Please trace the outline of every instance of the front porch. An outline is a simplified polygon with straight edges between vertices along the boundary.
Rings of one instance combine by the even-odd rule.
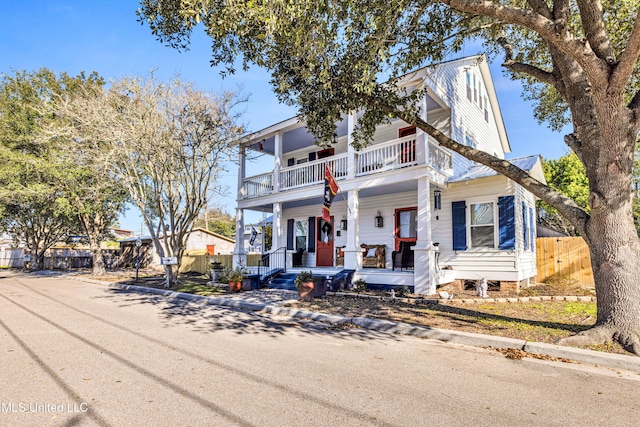
[[[315,279],[324,281],[329,290],[341,290],[348,289],[353,281],[361,279],[374,288],[391,288],[397,286],[407,286],[413,293],[414,287],[414,275],[413,271],[394,271],[390,269],[363,269],[359,271],[350,270],[339,267],[289,267],[284,269],[264,283],[267,288],[296,290],[294,280],[296,275],[303,271],[311,271]],[[258,276],[262,270],[255,266],[246,267],[249,276]],[[348,283],[341,280],[348,277]],[[335,284],[339,279],[342,284]],[[331,288],[336,285],[336,289]]]

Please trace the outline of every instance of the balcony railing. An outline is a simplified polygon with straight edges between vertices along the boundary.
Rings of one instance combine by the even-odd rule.
[[[452,156],[450,152],[435,144],[429,139],[429,163],[435,168],[442,172],[448,172],[452,171],[453,167],[452,162]]]
[[[373,145],[355,153],[355,167],[354,176],[364,176],[410,166],[418,165],[417,146],[415,135],[383,143]],[[345,179],[348,174],[348,154],[347,153],[279,169],[279,191],[305,187],[320,184],[324,181],[324,166],[328,165],[333,175],[336,180]],[[246,199],[263,196],[274,193],[274,172],[256,175],[243,180],[242,197]],[[429,138],[428,147],[428,163],[436,169],[445,174],[452,172],[452,156],[449,151],[437,145]]]
[[[250,177],[243,180],[243,198],[253,198],[263,196],[272,193],[274,188],[273,181],[273,173],[272,172]]]
[[[327,165],[336,180],[346,177],[347,173],[347,154],[342,154],[323,159],[305,163],[291,167],[283,168],[280,172],[280,189],[291,189],[320,183],[324,181],[324,166]]]
[[[380,144],[377,144],[364,149],[357,153],[356,172],[357,176],[367,175],[372,173],[376,173],[417,164],[416,151],[416,143],[415,136],[411,136]]]

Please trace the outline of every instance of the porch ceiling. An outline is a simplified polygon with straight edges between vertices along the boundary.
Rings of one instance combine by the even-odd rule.
[[[297,150],[314,144],[315,137],[307,131],[306,125],[283,132],[282,147],[284,153]],[[250,149],[272,155],[274,154],[275,136],[272,135],[261,140],[257,140],[249,146]],[[347,135],[347,116],[343,115],[341,121],[337,123],[336,129],[337,137],[340,138]],[[429,95],[427,95],[427,113],[442,108],[440,104]]]
[[[369,188],[364,188],[359,191],[360,198],[377,197],[389,194],[411,191],[417,191],[417,180],[412,180],[403,182]],[[323,197],[316,197],[314,198],[307,198],[303,200],[297,200],[283,203],[283,208],[291,208],[316,205],[320,207],[323,203]],[[335,198],[333,203],[343,203],[343,200],[347,200],[347,194],[339,191]]]

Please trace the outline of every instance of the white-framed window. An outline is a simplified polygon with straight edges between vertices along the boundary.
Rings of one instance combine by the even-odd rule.
[[[477,79],[475,73],[473,75],[473,100],[476,104],[478,101],[478,86]]]
[[[309,226],[308,220],[297,220],[295,223],[295,250],[300,249],[307,250],[307,238],[308,234]]]
[[[487,123],[489,122],[488,104],[488,101],[486,95],[484,98],[484,118]]]
[[[465,136],[465,145],[470,147],[473,148],[477,148],[477,144],[471,135],[467,134]]]
[[[467,98],[470,102],[472,99],[471,78],[471,75],[469,71],[465,71],[466,83],[466,90]]]
[[[469,237],[470,247],[475,248],[481,247],[490,248],[495,248],[495,226],[496,222],[495,203],[494,201],[487,202],[469,203]]]

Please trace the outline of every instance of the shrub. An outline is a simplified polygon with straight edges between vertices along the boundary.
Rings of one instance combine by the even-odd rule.
[[[405,285],[401,285],[403,286],[397,286],[394,288],[395,294],[398,297],[406,297],[410,292],[409,288]]]
[[[357,279],[352,283],[353,287],[353,290],[358,293],[360,293],[366,291],[366,281],[362,279]]]
[[[218,274],[217,277],[217,282],[219,283],[223,283],[228,284],[229,282],[229,276],[231,272],[232,271],[230,267],[225,266],[222,269]]]

